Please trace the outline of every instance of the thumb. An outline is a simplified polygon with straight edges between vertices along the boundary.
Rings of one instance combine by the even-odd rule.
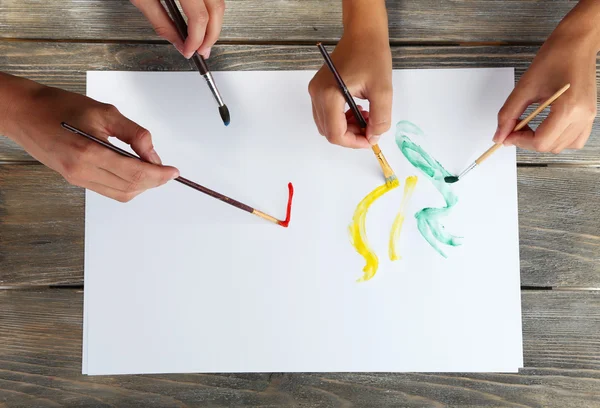
[[[532,103],[534,99],[531,92],[528,87],[517,84],[516,88],[511,93],[503,106],[498,113],[498,126],[492,141],[496,143],[503,143],[506,138],[513,132],[518,120],[528,106]]]
[[[372,145],[377,143],[380,136],[382,134],[389,130],[391,125],[391,115],[393,94],[391,85],[378,88],[367,97],[370,103],[368,125],[366,131],[366,137]]]
[[[162,161],[154,149],[151,135],[149,131],[141,126],[122,115],[116,108],[111,108],[105,118],[105,129],[107,133],[130,145],[133,150],[145,161],[158,165],[162,165]]]

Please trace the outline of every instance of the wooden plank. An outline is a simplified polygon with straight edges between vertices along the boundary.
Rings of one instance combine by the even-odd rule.
[[[537,406],[566,408],[597,407],[600,402],[600,344],[597,339],[600,328],[600,293],[590,292],[524,291],[522,295],[525,368],[517,374],[392,374],[350,373],[288,374],[162,375],[91,377],[81,375],[82,324],[82,292],[73,290],[46,290],[37,291],[0,291],[0,400],[8,405],[49,406],[61,405],[130,406],[295,407],[340,407],[361,406],[378,407],[469,406],[512,407]]]
[[[600,220],[597,216],[597,209],[600,202],[600,168],[519,168],[518,173],[521,258],[521,281],[524,286],[600,287]],[[2,285],[56,284],[62,283],[81,284],[83,279],[84,194],[81,189],[69,185],[57,174],[41,165],[2,165],[0,170],[0,266]]]
[[[526,286],[600,287],[600,220],[598,216],[598,208],[600,204],[600,169],[567,167],[563,168],[529,168],[518,168],[519,222],[520,234],[521,283]]]
[[[80,283],[83,279],[84,231],[84,191],[70,185],[56,173],[41,165],[0,166],[0,256],[1,286],[26,284],[33,285],[68,283]]]
[[[168,45],[43,43],[0,42],[0,71],[22,76],[50,85],[85,94],[85,74],[87,70],[163,71],[172,70],[192,70],[190,63],[181,57],[172,47]],[[476,47],[393,47],[394,67],[398,69],[413,68],[503,67],[515,66],[517,79],[525,72],[536,51],[537,47],[503,47],[482,46]],[[215,70],[279,70],[316,69],[322,65],[322,58],[315,47],[229,45],[216,47],[211,60],[211,67]],[[518,156],[519,163],[551,163],[560,162],[600,164],[600,121],[596,121],[591,138],[584,150],[564,152],[560,155],[542,154],[519,151]],[[33,160],[23,150],[0,136],[0,161],[15,160]],[[544,113],[532,123],[536,125],[547,115]]]
[[[576,2],[571,0],[557,0],[541,2],[533,0],[387,0],[390,30],[390,39],[394,42],[418,42],[422,43],[443,42],[529,42],[542,43]],[[10,38],[155,41],[159,39],[143,16],[127,0],[91,0],[83,1],[3,0],[0,6],[0,37]],[[226,0],[227,7],[220,41],[304,42],[327,41],[337,41],[342,33],[340,0],[290,0],[275,2],[256,0]]]
[[[522,311],[525,366],[552,367],[598,370],[600,365],[600,291],[522,291]]]

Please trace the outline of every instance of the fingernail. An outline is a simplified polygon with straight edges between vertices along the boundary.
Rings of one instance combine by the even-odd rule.
[[[176,173],[172,176],[171,176],[170,180],[173,180],[179,177],[179,173],[177,170]]]
[[[175,43],[173,44],[176,49],[177,49],[179,53],[183,55],[183,45],[178,43]]]
[[[153,148],[149,154],[149,156],[151,163],[158,165],[162,165],[162,162],[160,158],[154,149]]]
[[[368,140],[371,145],[373,145],[377,144],[380,138],[380,135],[372,135]]]

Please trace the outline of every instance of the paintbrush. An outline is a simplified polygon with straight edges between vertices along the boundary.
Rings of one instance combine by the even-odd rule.
[[[174,179],[176,181],[219,200],[237,208],[255,215],[263,219],[287,228],[289,224],[291,216],[291,209],[293,193],[293,187],[292,182],[288,184],[289,195],[285,220],[279,220],[267,214],[249,206],[205,187],[180,176]],[[62,121],[61,126],[66,129],[74,133],[84,137],[126,157],[146,162],[146,161],[137,156],[119,148],[106,141],[93,136]]]
[[[513,132],[519,131],[523,128],[534,118],[547,107],[557,99],[570,88],[570,84],[567,84],[559,90],[524,119],[518,123]],[[504,144],[495,144],[485,152],[461,173],[457,176],[448,176],[444,178],[446,183],[454,183],[458,181],[488,158]]]
[[[228,109],[224,102],[216,85],[213,77],[203,57],[196,52],[193,53],[192,60],[200,73],[205,79],[209,88],[215,99],[219,107],[219,112],[225,126],[228,126],[230,122],[230,114]],[[186,40],[188,32],[187,25],[174,0],[165,0],[165,3],[170,14],[183,41]]]
[[[317,43],[317,46],[322,54],[327,66],[328,66],[335,78],[348,104],[360,126],[361,130],[364,132],[367,127],[367,123],[346,86],[329,55],[322,43]],[[398,179],[385,158],[381,150],[377,144],[376,144],[371,147],[379,162],[384,174],[387,186],[398,185]]]

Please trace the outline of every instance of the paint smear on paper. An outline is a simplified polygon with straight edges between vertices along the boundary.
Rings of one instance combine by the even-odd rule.
[[[288,183],[288,201],[286,209],[286,216],[285,220],[281,220],[279,221],[279,225],[283,226],[284,228],[288,228],[291,218],[292,202],[294,191],[293,185],[290,181],[290,183]]]
[[[389,185],[385,184],[378,187],[363,198],[356,208],[349,229],[350,239],[352,244],[358,253],[364,258],[366,263],[363,269],[363,276],[358,279],[357,282],[362,282],[370,280],[376,273],[379,265],[379,261],[377,256],[370,246],[366,234],[366,219],[367,213],[371,205],[378,199],[386,193],[398,187],[400,183],[396,180]]]
[[[401,259],[398,253],[397,247],[403,224],[405,217],[405,208],[413,193],[418,180],[417,176],[410,176],[406,178],[405,183],[404,191],[400,206],[400,209],[393,223],[390,235],[389,246],[389,254],[390,260],[395,261]]]
[[[424,208],[415,214],[419,231],[431,246],[443,257],[447,257],[438,244],[439,243],[455,247],[462,244],[461,238],[446,232],[441,220],[449,214],[453,206],[457,203],[458,199],[448,184],[444,181],[444,177],[452,176],[441,164],[434,159],[418,145],[411,141],[408,135],[423,136],[423,132],[419,127],[408,121],[401,121],[397,123],[395,140],[400,150],[410,163],[428,177],[436,188],[442,195],[446,204],[443,208]]]

